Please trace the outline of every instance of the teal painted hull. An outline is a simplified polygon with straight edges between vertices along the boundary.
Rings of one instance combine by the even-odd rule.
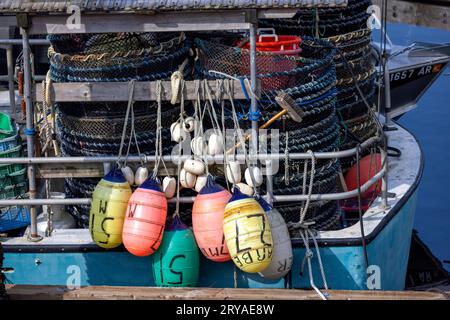
[[[15,272],[7,275],[8,280],[15,284],[42,285],[76,285],[79,278],[79,285],[138,286],[153,286],[151,257],[139,258],[125,252],[112,251],[108,252],[27,253],[21,252],[6,252],[4,266],[13,267]],[[377,289],[386,290],[403,290],[405,282],[416,203],[416,190],[390,220],[367,245],[369,264],[379,267],[381,280]],[[241,272],[231,263],[215,263],[202,258],[200,269],[199,287],[234,287],[236,271],[237,286],[247,288],[311,288],[306,265],[303,275],[299,275],[305,248],[294,248],[295,257],[290,280],[268,281],[256,274],[246,274]],[[367,276],[363,246],[351,245],[321,246],[320,250],[327,280],[330,289],[367,290]],[[319,287],[323,287],[316,254],[313,256],[313,276],[315,284]]]

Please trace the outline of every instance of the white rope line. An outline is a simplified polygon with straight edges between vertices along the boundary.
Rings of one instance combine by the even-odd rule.
[[[128,95],[129,98],[128,103],[122,133],[121,141],[119,151],[117,162],[116,162],[119,168],[121,168],[122,167],[120,163],[121,157],[122,157],[123,147],[125,142],[126,132],[128,125],[128,121],[131,109],[133,102],[134,90],[135,84],[135,80],[131,80],[129,83],[128,90],[129,88]],[[126,159],[125,161],[125,166],[126,164]]]

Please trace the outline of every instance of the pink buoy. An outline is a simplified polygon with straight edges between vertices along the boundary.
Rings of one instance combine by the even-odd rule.
[[[231,259],[224,237],[223,226],[224,210],[231,196],[229,192],[213,182],[212,177],[208,176],[206,185],[202,188],[194,201],[192,215],[193,230],[197,244],[205,257],[216,262],[224,262]]]
[[[123,228],[122,237],[124,245],[131,254],[138,256],[148,256],[155,252],[159,247],[161,243],[165,226],[167,214],[167,201],[165,195],[161,190],[160,182],[151,176],[134,192],[129,200]]]

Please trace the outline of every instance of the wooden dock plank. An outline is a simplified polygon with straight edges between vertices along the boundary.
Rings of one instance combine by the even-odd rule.
[[[40,286],[18,285],[7,285],[7,292],[12,300],[21,300],[25,299],[40,300],[145,300],[225,300],[235,299],[236,300],[320,300],[320,297],[313,291],[306,290],[262,289],[256,289],[240,288],[236,289],[224,288],[167,288],[145,287],[121,287],[95,286],[83,287],[79,289],[71,290],[63,286]],[[331,290],[327,292],[330,300],[448,300],[449,293],[444,292],[400,291],[343,291]]]
[[[53,102],[74,102],[78,101],[87,102],[112,101],[128,101],[129,82],[87,82],[85,83],[53,83],[49,93]],[[156,91],[156,81],[151,82],[136,82],[134,93],[134,101],[156,101],[157,96]],[[185,100],[195,100],[197,97],[197,90],[195,81],[185,81]],[[171,100],[172,96],[171,81],[162,81],[162,100]],[[240,82],[233,80],[234,94],[234,99],[247,99]],[[35,97],[35,101],[41,102],[43,98],[42,93],[42,84],[36,84]],[[208,81],[208,85],[214,98],[217,89],[217,81]],[[225,94],[224,99],[228,98]]]

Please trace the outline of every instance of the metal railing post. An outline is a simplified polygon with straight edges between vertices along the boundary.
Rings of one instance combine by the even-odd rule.
[[[382,178],[381,195],[382,198],[381,205],[384,210],[386,210],[390,209],[390,207],[388,203],[389,192],[388,191],[388,157],[386,149],[383,147],[380,148],[381,158],[381,163],[385,166],[381,169],[385,169],[385,173]],[[387,136],[385,136],[385,143],[386,147],[388,141]]]
[[[251,98],[252,130],[251,135],[252,137],[251,146],[249,146],[250,152],[254,154],[258,153],[258,121],[254,118],[258,110],[258,102],[256,97],[257,87],[257,65],[256,42],[256,33],[257,25],[253,21],[250,25],[249,34],[250,32],[250,73],[251,87],[252,93]]]
[[[31,68],[30,51],[28,31],[26,28],[21,27],[22,42],[23,50],[24,74],[24,97],[26,104],[26,127],[25,131],[27,142],[27,154],[29,158],[34,157],[35,146],[34,141],[35,137],[34,116],[34,107],[32,97],[32,77]],[[37,209],[35,205],[31,205],[30,210],[30,231],[28,235],[29,241],[37,242],[43,238],[38,234],[37,227]],[[30,163],[28,166],[29,194],[31,200],[35,199],[37,191],[36,186],[36,178],[35,165]]]
[[[384,80],[385,108],[385,128],[390,128],[388,127],[392,124],[391,122],[391,118],[390,114],[391,110],[391,99],[390,78],[390,72],[388,64],[387,57],[386,60],[384,64],[384,71],[383,69],[384,76]]]
[[[8,81],[9,97],[12,117],[15,121],[16,119],[16,107],[15,94],[14,73],[14,67],[13,50],[13,46],[9,44],[6,48],[7,63]]]
[[[273,164],[271,160],[267,160],[265,161],[266,171],[266,194],[267,200],[269,204],[273,205],[274,200],[273,197],[274,197],[273,190]]]

